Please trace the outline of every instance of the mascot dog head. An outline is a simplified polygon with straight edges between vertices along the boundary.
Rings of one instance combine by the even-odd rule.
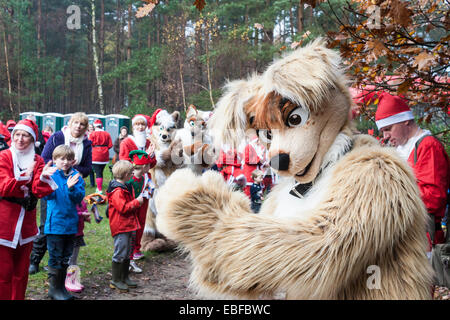
[[[189,131],[192,137],[196,137],[201,135],[206,129],[207,123],[211,116],[212,111],[206,111],[198,110],[195,106],[191,104],[188,108],[186,114],[186,119],[184,123],[184,128]]]
[[[339,53],[325,47],[325,42],[319,39],[307,46],[299,49],[272,63],[260,77],[253,77],[247,82],[228,89],[214,113],[212,120],[212,125],[224,120],[221,129],[235,129],[235,135],[218,133],[223,144],[243,137],[241,133],[249,128],[269,130],[271,166],[282,176],[291,176],[301,183],[308,183],[316,178],[324,164],[324,158],[338,135],[348,121],[348,112],[352,103]]]
[[[171,142],[175,135],[176,129],[176,125],[179,119],[180,115],[179,111],[174,111],[171,115],[165,110],[156,110],[152,117],[152,124],[151,130],[152,140],[156,142],[156,145],[161,146],[168,146]]]

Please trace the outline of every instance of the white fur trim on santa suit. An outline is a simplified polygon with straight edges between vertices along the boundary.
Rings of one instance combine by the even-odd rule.
[[[428,130],[423,130],[421,133],[410,138],[405,144],[401,146],[397,146],[397,148],[396,149],[400,156],[403,160],[407,161],[411,153],[414,149],[417,141],[424,136],[429,135],[432,133]]]
[[[22,239],[21,234],[21,232],[23,221],[25,214],[25,210],[22,206],[21,209],[14,233],[14,236],[11,242],[5,239],[0,239],[0,245],[1,245],[12,248],[16,248],[18,243],[22,245],[23,244],[33,241],[37,236],[39,234],[39,230],[38,229],[38,234],[30,238],[32,238],[33,239],[28,238],[26,239]]]
[[[409,120],[414,119],[414,115],[413,115],[412,111],[406,111],[404,112],[398,113],[386,118],[376,121],[376,126],[377,124],[378,129],[397,123]]]
[[[32,128],[28,126],[21,123],[19,123],[14,127],[13,132],[14,132],[18,130],[22,130],[27,132],[28,133],[33,137],[34,141],[36,141],[36,134]]]
[[[132,125],[134,125],[137,120],[143,120],[147,125],[147,119],[142,115],[137,115],[133,117],[132,121]]]

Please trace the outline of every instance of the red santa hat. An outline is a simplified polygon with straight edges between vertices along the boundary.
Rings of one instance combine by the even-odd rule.
[[[150,119],[150,122],[148,126],[151,128],[154,124],[156,121],[157,116],[162,110],[163,109],[158,109],[156,110],[155,110]]]
[[[397,123],[409,120],[414,119],[414,115],[408,105],[404,99],[398,96],[394,96],[388,93],[384,92],[379,95],[379,100],[377,110],[375,116],[375,121],[378,129]]]
[[[36,143],[37,139],[37,138],[39,134],[39,130],[37,125],[33,120],[27,119],[23,119],[18,122],[15,126],[12,132],[12,136],[14,135],[15,131],[20,130],[22,130],[30,134],[33,138]]]
[[[102,121],[100,119],[96,119],[93,124],[95,128],[96,127],[102,127],[103,125]]]
[[[134,125],[136,121],[140,120],[144,121],[147,126],[147,119],[144,115],[140,114],[138,114],[136,115],[132,118],[132,125]]]
[[[16,123],[14,120],[8,120],[6,124],[6,127],[9,129],[13,129],[15,127]]]

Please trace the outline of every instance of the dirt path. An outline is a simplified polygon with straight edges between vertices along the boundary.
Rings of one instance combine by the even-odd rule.
[[[110,273],[100,279],[90,279],[90,282],[84,282],[85,290],[76,296],[82,299],[93,300],[178,300],[193,299],[196,297],[188,290],[189,270],[189,266],[188,262],[185,258],[176,252],[169,252],[156,255],[137,262],[138,266],[144,271],[140,274],[132,273],[130,277],[138,283],[137,289],[132,289],[127,293],[121,293],[109,287],[109,282],[112,278]]]
[[[144,271],[141,274],[131,273],[130,277],[138,283],[138,288],[132,289],[127,293],[121,293],[109,287],[109,283],[111,279],[111,272],[105,274],[82,279],[82,282],[85,287],[84,292],[72,294],[78,299],[85,300],[178,300],[199,299],[188,289],[189,271],[189,262],[177,252],[168,252],[159,254],[137,261],[138,266]],[[26,298],[36,300],[48,300],[46,292],[42,292]]]

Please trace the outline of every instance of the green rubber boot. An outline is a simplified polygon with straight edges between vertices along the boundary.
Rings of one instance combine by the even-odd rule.
[[[127,284],[123,282],[122,278],[123,268],[123,261],[122,263],[118,263],[113,261],[112,264],[112,279],[110,283],[110,287],[118,290],[121,292],[128,292],[129,288]]]
[[[130,259],[126,259],[128,260],[124,260],[123,264],[122,277],[122,281],[130,288],[135,288],[137,287],[137,283],[130,279],[129,276]]]

